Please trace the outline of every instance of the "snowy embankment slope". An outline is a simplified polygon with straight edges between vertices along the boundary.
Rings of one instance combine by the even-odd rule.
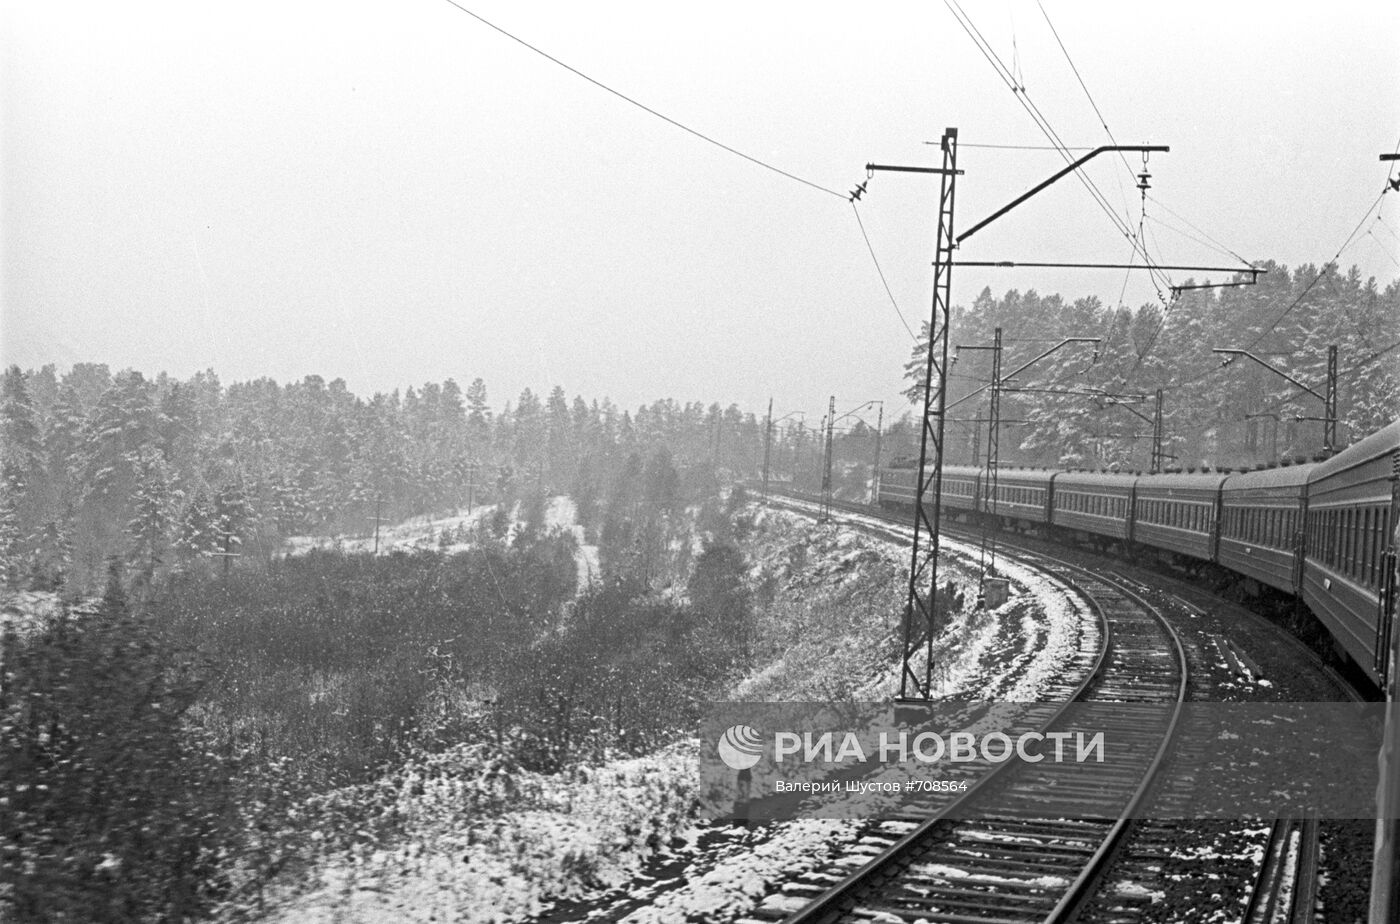
[[[316,886],[271,916],[273,921],[425,921],[510,922],[522,920],[561,900],[574,900],[632,921],[733,920],[754,908],[790,877],[857,848],[861,824],[833,819],[792,822],[754,830],[714,828],[697,824],[692,814],[697,780],[697,742],[692,739],[646,757],[614,762],[583,775],[547,777],[514,770],[505,796],[485,812],[463,795],[480,773],[464,763],[426,785],[409,786],[395,798],[394,811],[409,820],[408,835],[400,847],[325,858],[314,875]],[[745,543],[753,585],[772,591],[755,616],[773,657],[734,689],[732,698],[799,701],[832,697],[886,700],[900,674],[892,638],[903,595],[905,547],[784,513],[760,511]],[[950,666],[937,677],[943,696],[1035,699],[1038,686],[1073,654],[1078,615],[1062,590],[1031,572],[1005,567],[1014,584],[1013,602],[993,613],[967,608],[951,615],[934,648],[937,661]],[[950,548],[950,572],[963,587],[972,580],[963,548]],[[572,511],[557,503],[550,508],[551,523],[572,524]],[[672,869],[664,878],[649,873],[647,864],[669,859]]]
[[[787,614],[796,621],[792,647],[736,687],[735,700],[813,700],[825,695],[885,702],[898,684],[900,668],[885,637],[892,627],[860,604],[873,593],[879,609],[898,614],[898,606],[889,606],[888,588],[870,587],[864,575],[901,576],[908,547],[816,525],[797,514],[766,511],[757,524],[765,539],[754,544],[758,570],[783,571],[795,554],[804,566],[786,577],[802,607]],[[990,613],[969,608],[953,613],[935,642],[935,663],[947,666],[934,675],[941,697],[1034,701],[1076,655],[1080,641],[1082,606],[1061,583],[1005,560],[997,566],[1012,582],[1012,601]],[[619,917],[622,921],[651,924],[687,921],[731,921],[751,916],[761,903],[763,917],[796,910],[804,900],[783,894],[783,883],[826,869],[834,858],[866,859],[877,848],[863,843],[864,825],[852,820],[808,819],[780,823],[732,835],[728,847],[694,859],[680,882]],[[945,570],[962,587],[974,581],[977,548],[944,539],[948,560]],[[824,598],[837,603],[823,618],[825,633],[803,619],[803,612],[821,611]],[[903,585],[898,580],[892,597],[902,603]],[[869,657],[882,649],[891,655],[883,659]]]

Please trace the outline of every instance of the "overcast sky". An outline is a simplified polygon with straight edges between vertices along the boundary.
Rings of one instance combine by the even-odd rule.
[[[433,380],[484,378],[496,407],[528,387],[638,404],[661,396],[822,413],[831,393],[842,407],[897,394],[911,339],[885,292],[848,202],[706,144],[524,48],[443,0],[254,3],[6,3],[3,16],[3,310],[0,349],[5,364],[96,362],[182,376],[212,366],[223,379],[341,377],[360,395]],[[1171,145],[1149,161],[1148,242],[1160,263],[1235,266],[1201,234],[1248,259],[1319,263],[1331,258],[1375,200],[1388,173],[1377,157],[1400,146],[1400,5],[1393,2],[1271,3],[1045,3],[1045,9],[1117,142]],[[543,3],[460,0],[470,10],[650,108],[818,186],[843,193],[866,178],[866,162],[934,165],[945,125],[961,132],[956,225],[965,228],[1064,165],[1054,151],[972,147],[1048,142],[943,3]],[[1108,137],[1036,2],[963,2],[966,12],[1067,145],[1103,145]],[[966,242],[962,259],[1125,262],[1131,247],[1080,183],[1068,178]],[[936,177],[875,175],[859,210],[899,308],[912,328],[929,314]],[[1119,299],[1124,273],[959,269],[953,299],[969,303],[984,286]],[[1400,274],[1400,195],[1388,195],[1341,258],[1384,285]],[[1103,155],[1089,169],[1111,206],[1136,228],[1142,202],[1122,161]],[[1156,297],[1145,273],[1132,276],[1123,299],[1131,308]]]

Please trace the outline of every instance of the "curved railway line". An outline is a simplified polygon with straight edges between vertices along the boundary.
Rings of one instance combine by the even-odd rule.
[[[1093,572],[1002,537],[1002,550],[1028,566],[1068,577],[1094,607],[1103,625],[1103,647],[1086,680],[1068,695],[1075,702],[1176,703],[1170,722],[1106,729],[1131,746],[1137,772],[1098,779],[1087,765],[999,765],[961,798],[898,832],[876,826],[860,843],[868,854],[784,887],[786,898],[806,901],[801,910],[758,908],[756,918],[799,924],[850,921],[1010,924],[1080,920],[1150,920],[1145,903],[1123,902],[1104,888],[1106,872],[1116,861],[1147,894],[1163,866],[1154,860],[1170,849],[1171,824],[1129,822],[1133,807],[1152,789],[1171,749],[1180,704],[1190,698],[1190,668],[1184,644],[1164,615],[1138,592],[1143,587],[1130,579]],[[1315,819],[1278,819],[1265,838],[1242,923],[1313,921],[1318,865],[1318,825]],[[1039,818],[1037,795],[1048,786],[1075,786],[1094,793],[1095,804],[1115,820]],[[866,505],[835,503],[830,507],[859,517],[848,525],[884,539],[905,540],[904,524]],[[804,515],[816,514],[810,497],[795,495],[774,502]],[[1137,855],[1136,861],[1118,857],[1133,828]],[[990,806],[970,819],[952,817],[980,804]]]

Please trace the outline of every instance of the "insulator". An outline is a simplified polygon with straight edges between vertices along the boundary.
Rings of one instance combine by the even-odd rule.
[[[1138,179],[1137,188],[1144,191],[1144,192],[1150,188],[1149,180],[1151,175],[1147,172],[1138,173]]]

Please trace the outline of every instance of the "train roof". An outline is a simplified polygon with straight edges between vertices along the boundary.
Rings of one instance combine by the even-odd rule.
[[[1019,483],[1048,484],[1056,472],[1048,469],[1018,468],[1007,468],[999,467],[997,473],[998,482],[1015,482]]]
[[[1194,489],[1215,491],[1228,476],[1223,473],[1214,472],[1210,473],[1176,473],[1144,475],[1139,478],[1137,486],[1139,491],[1156,489],[1169,490]]]
[[[1138,475],[1129,473],[1076,472],[1058,472],[1056,476],[1056,485],[1086,485],[1108,487],[1117,490],[1127,490],[1137,481]]]
[[[1309,483],[1364,462],[1400,449],[1400,421],[1396,421],[1345,449],[1337,455],[1313,466],[1308,479]]]
[[[1297,487],[1306,483],[1315,464],[1310,463],[1302,465],[1291,465],[1261,470],[1238,473],[1229,476],[1221,489],[1226,491],[1292,487]]]

